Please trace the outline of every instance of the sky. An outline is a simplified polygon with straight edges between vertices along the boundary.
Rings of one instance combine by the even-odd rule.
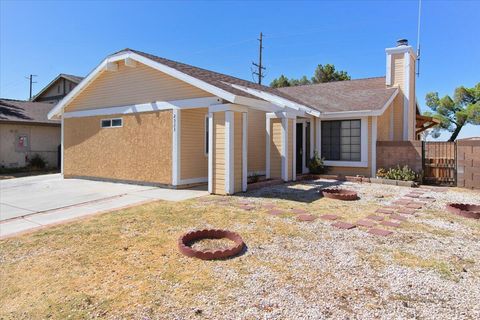
[[[396,39],[407,38],[413,47],[417,46],[418,1],[341,1],[281,2],[271,1],[211,2],[113,1],[0,1],[0,98],[28,99],[29,85],[26,75],[35,74],[34,95],[60,73],[85,76],[108,55],[128,47],[252,81],[252,62],[258,59],[258,33],[264,33],[264,62],[266,73],[263,83],[267,85],[282,73],[289,77],[312,76],[317,64],[334,64],[336,68],[347,71],[353,79],[385,75],[385,48],[395,46]],[[480,1],[430,1],[422,0],[420,41],[421,45],[420,75],[417,79],[417,98],[422,111],[427,109],[425,105],[425,94],[434,91],[440,95],[451,94],[457,86],[472,87],[480,81]],[[480,136],[480,126],[466,126],[458,137]],[[448,139],[449,134],[444,132],[438,140]]]

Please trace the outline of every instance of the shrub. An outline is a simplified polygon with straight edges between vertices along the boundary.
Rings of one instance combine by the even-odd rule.
[[[309,160],[307,165],[310,172],[310,173],[315,174],[321,174],[326,172],[326,168],[324,165],[324,159],[320,157],[319,156],[317,151],[315,151],[314,154],[314,156]]]
[[[377,172],[376,176],[380,178],[384,178],[386,176],[387,172],[387,170],[383,168],[381,168],[377,170]]]
[[[413,181],[417,179],[418,175],[418,174],[406,165],[402,167],[401,168],[399,165],[395,168],[391,168],[385,171],[383,168],[378,171],[383,170],[380,174],[384,174],[383,178],[395,180],[409,181]],[[377,176],[381,177],[378,173],[377,171]]]
[[[252,175],[249,177],[250,183],[256,183],[260,181],[260,179],[261,175],[255,172],[254,171],[253,175]]]
[[[29,158],[28,165],[33,169],[43,169],[46,167],[46,163],[42,157],[38,154],[35,154],[30,160]]]

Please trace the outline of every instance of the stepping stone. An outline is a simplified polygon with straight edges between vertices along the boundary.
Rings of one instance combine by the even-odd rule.
[[[367,227],[369,228],[375,226],[375,223],[369,220],[363,219],[362,220],[358,220],[355,224],[358,226]]]
[[[400,226],[400,222],[388,221],[383,221],[379,224],[386,226],[393,227],[398,227]]]
[[[267,209],[272,209],[276,207],[274,204],[263,204],[263,207]]]
[[[302,221],[314,221],[317,217],[310,214],[301,214],[297,216],[297,220]]]
[[[416,209],[421,209],[422,207],[422,205],[418,203],[413,203],[406,205],[407,208]]]
[[[402,208],[397,211],[399,213],[406,214],[410,214],[410,215],[415,213],[416,211],[414,209],[408,208]]]
[[[375,215],[370,215],[366,217],[368,219],[378,221],[383,221],[384,219],[384,217]]]
[[[405,197],[414,198],[419,198],[420,196],[421,195],[413,194],[409,194],[405,195]]]
[[[393,204],[398,205],[406,205],[412,202],[409,200],[396,200],[398,201],[394,201]]]
[[[387,236],[393,233],[392,231],[381,229],[373,228],[369,230],[368,229],[368,233],[375,235],[382,236]]]
[[[395,214],[394,214],[389,217],[392,219],[394,219],[400,221],[406,221],[407,219],[407,218],[401,215]]]
[[[393,210],[389,209],[380,208],[378,209],[374,212],[388,214],[393,214],[394,212]]]
[[[321,219],[328,220],[336,220],[340,217],[336,215],[327,214],[325,215],[320,216]]]
[[[333,226],[340,229],[344,229],[347,230],[352,229],[356,227],[355,225],[350,223],[340,221],[333,224],[331,225]]]
[[[306,210],[302,209],[292,209],[291,212],[295,214],[307,214],[308,212]]]
[[[276,209],[272,209],[267,212],[267,213],[271,215],[279,215],[285,213],[281,210]]]

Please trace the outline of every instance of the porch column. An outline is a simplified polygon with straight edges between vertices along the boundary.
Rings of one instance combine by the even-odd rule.
[[[181,111],[178,109],[173,109],[172,114],[172,185],[176,187],[179,183],[180,177],[180,161],[181,157],[180,152],[181,148],[180,147],[180,131]]]
[[[284,117],[281,120],[282,127],[281,138],[281,176],[283,181],[288,181],[288,127],[288,118]]]
[[[376,175],[376,163],[377,157],[376,153],[377,135],[377,118],[379,118],[375,116],[373,117],[372,118],[372,135],[371,140],[372,138],[371,145],[371,176],[373,179]]]
[[[295,181],[296,181],[296,130],[297,132],[296,127],[297,122],[296,117],[292,120],[293,124],[292,126],[293,130],[292,147],[292,169],[291,167],[292,173],[292,180]]]
[[[271,175],[270,164],[271,166],[271,158],[270,160],[271,152],[271,125],[270,118],[267,114],[266,119],[266,179],[270,179]]]
[[[234,111],[225,111],[225,194],[234,194]]]
[[[213,192],[213,161],[214,155],[213,157],[214,151],[214,133],[213,116],[213,112],[209,112],[208,115],[208,134],[209,132],[208,141],[208,192],[212,194]]]
[[[248,113],[243,111],[242,116],[242,170],[242,190],[243,192],[247,191],[248,167]]]

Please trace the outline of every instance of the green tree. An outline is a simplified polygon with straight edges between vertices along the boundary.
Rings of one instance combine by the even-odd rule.
[[[465,124],[480,125],[480,83],[478,83],[472,88],[466,88],[462,86],[455,89],[454,95],[453,99],[447,95],[440,99],[437,92],[431,92],[426,95],[426,105],[433,111],[428,111],[423,114],[434,117],[440,121],[437,128],[450,131],[452,134],[449,141],[454,141]]]
[[[346,71],[337,71],[334,65],[330,64],[323,65],[319,64],[316,68],[314,72],[314,76],[309,80],[305,75],[299,79],[289,79],[282,74],[279,78],[274,79],[269,86],[276,88],[280,87],[284,87],[304,85],[328,82],[337,81],[350,80],[351,78]]]

